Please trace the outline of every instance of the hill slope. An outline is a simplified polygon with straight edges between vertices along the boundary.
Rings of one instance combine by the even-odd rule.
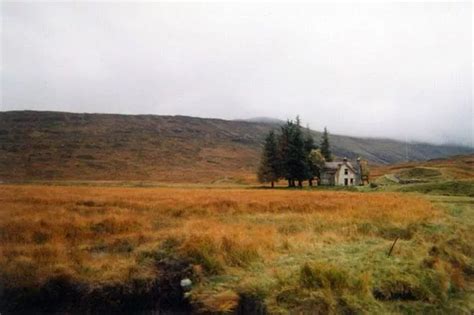
[[[416,192],[435,195],[458,196],[465,196],[474,197],[474,154],[469,155],[461,155],[443,159],[436,159],[420,162],[414,162],[380,166],[372,168],[372,182],[376,184],[381,189],[387,191]]]
[[[431,160],[419,162],[408,162],[389,165],[381,165],[371,169],[371,177],[375,179],[384,176],[388,174],[392,174],[402,181],[418,181],[459,180],[468,180],[474,178],[474,154],[469,155],[464,155],[452,156],[448,158],[431,159]]]
[[[208,182],[216,180],[238,182],[252,181],[258,161],[263,138],[270,129],[278,128],[278,124],[175,116],[96,114],[82,114],[51,112],[13,111],[0,113],[0,180],[29,179],[134,180],[151,180],[185,182]],[[353,157],[360,155],[374,163],[385,164],[405,160],[405,144],[394,140],[376,139],[366,139],[333,135],[331,139],[334,153],[339,156]],[[414,160],[420,160],[457,154],[470,153],[472,149],[454,146],[438,146],[426,144],[408,144],[409,157]],[[321,133],[313,132],[318,142]]]

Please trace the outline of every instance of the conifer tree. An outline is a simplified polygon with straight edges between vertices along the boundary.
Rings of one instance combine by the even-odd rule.
[[[288,187],[294,187],[294,180],[293,175],[291,171],[292,168],[291,163],[292,163],[291,156],[292,144],[291,144],[294,131],[295,127],[292,121],[288,120],[285,125],[281,126],[281,132],[278,139],[278,147],[279,165],[279,169],[278,173],[280,178],[285,178],[288,182]]]
[[[309,155],[309,153],[313,150],[318,148],[316,144],[315,143],[314,139],[311,135],[310,133],[309,126],[306,130],[305,139],[305,145],[304,143],[306,153]]]
[[[325,159],[325,160],[329,162],[332,161],[332,154],[330,148],[329,135],[326,127],[325,126],[324,131],[322,137],[320,148],[321,148],[321,153]]]
[[[312,163],[310,159],[310,155],[313,150],[317,149],[317,147],[315,144],[313,137],[311,136],[309,127],[307,127],[306,130],[304,144],[305,152],[307,160],[306,163],[308,167],[308,176],[307,178],[309,182],[309,186],[313,186],[312,185],[313,180],[316,175],[312,166]]]
[[[293,174],[294,178],[298,181],[298,186],[302,188],[302,182],[310,177],[309,170],[307,158],[306,144],[304,136],[301,125],[299,116],[296,117],[295,128],[292,139],[293,151],[292,149],[294,161],[293,168]]]
[[[271,130],[267,137],[266,136],[264,147],[260,164],[257,175],[259,181],[263,183],[270,182],[272,189],[274,186],[274,182],[278,180],[279,176],[279,159],[278,155],[277,144],[274,132]]]
[[[281,178],[285,178],[288,182],[288,187],[295,187],[295,181],[301,187],[304,180],[313,179],[313,175],[310,167],[309,153],[316,147],[313,139],[309,133],[304,134],[301,125],[299,116],[295,121],[288,120],[286,124],[281,127],[280,133],[276,139],[273,132],[268,136],[266,140],[261,162],[258,172],[258,179],[262,182],[271,182],[273,188],[273,182]]]
[[[281,147],[282,165],[285,176],[289,183],[289,187],[294,187],[297,180],[298,186],[302,187],[302,181],[308,179],[309,175],[309,170],[307,162],[307,155],[305,149],[305,141],[302,130],[299,117],[297,117],[295,122],[289,120],[286,125],[282,127],[282,135],[280,149]]]
[[[309,166],[313,175],[313,177],[320,181],[320,177],[322,168],[324,167],[325,159],[321,153],[321,149],[315,149],[310,152],[309,157]]]

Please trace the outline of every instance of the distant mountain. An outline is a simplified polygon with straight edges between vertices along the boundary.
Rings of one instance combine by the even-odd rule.
[[[255,178],[254,172],[258,164],[263,140],[270,129],[278,129],[281,122],[263,122],[233,121],[177,116],[96,114],[83,114],[54,112],[13,111],[0,113],[0,181],[34,179],[103,180],[151,180],[173,182],[252,182]],[[373,163],[384,164],[405,161],[407,153],[410,160],[424,160],[453,155],[472,153],[473,149],[460,146],[435,145],[418,143],[407,144],[394,140],[361,138],[333,135],[330,138],[334,155],[354,158],[360,155]],[[318,143],[321,132],[311,131]]]

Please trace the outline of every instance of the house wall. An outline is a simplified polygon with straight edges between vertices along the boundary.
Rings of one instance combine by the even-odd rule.
[[[335,184],[340,186],[344,186],[345,180],[347,177],[348,181],[348,186],[353,186],[358,184],[357,181],[357,177],[355,173],[348,166],[343,164],[341,166],[336,174],[336,182]],[[346,176],[344,170],[346,169],[348,170],[348,174]],[[351,184],[351,180],[352,178],[352,182]]]
[[[321,175],[321,185],[335,185],[335,173],[331,172],[323,172]]]

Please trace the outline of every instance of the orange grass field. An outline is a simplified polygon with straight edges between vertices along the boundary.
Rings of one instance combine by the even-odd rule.
[[[255,282],[260,283],[269,282],[313,259],[336,244],[371,244],[371,252],[365,256],[348,260],[363,270],[365,260],[385,256],[396,235],[408,240],[415,227],[444,219],[442,213],[423,197],[393,193],[361,193],[334,191],[311,191],[251,189],[73,187],[69,186],[0,185],[0,280],[7,286],[27,287],[40,286],[53,277],[66,276],[74,281],[98,287],[112,283],[126,283],[134,279],[146,280],[158,277],[154,261],[160,250],[172,248],[173,254],[191,259],[197,285],[191,293],[193,301],[206,311],[229,311],[238,303],[237,291]],[[399,246],[393,254],[401,257],[413,255],[420,250],[428,253],[429,247],[419,240],[415,248]],[[216,275],[232,275],[229,279],[216,286],[211,281]],[[294,262],[285,262],[284,257],[296,257]]]

